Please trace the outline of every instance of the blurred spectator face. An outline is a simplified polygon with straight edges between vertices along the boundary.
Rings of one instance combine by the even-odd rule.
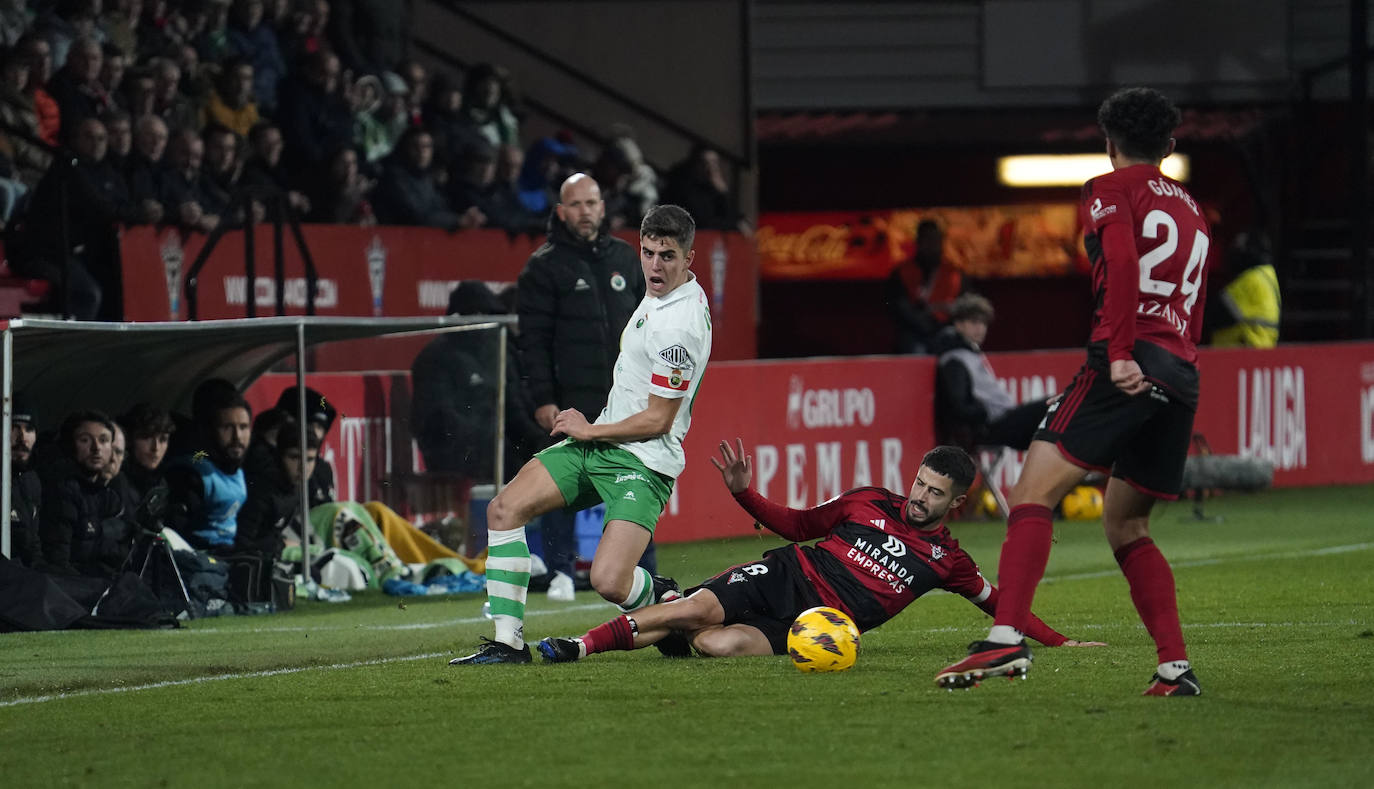
[[[206,30],[213,31],[219,31],[224,29],[227,25],[229,13],[229,4],[222,2],[212,2],[207,10],[205,26]]]
[[[101,422],[87,421],[78,424],[73,434],[73,459],[82,471],[93,477],[102,473],[110,462],[113,437],[112,432]]]
[[[172,166],[186,178],[193,179],[195,175],[201,168],[204,155],[204,146],[202,140],[192,132],[178,134],[171,147],[170,156]]]
[[[410,107],[420,107],[427,98],[427,83],[428,77],[427,72],[423,65],[412,61],[408,63],[402,68],[401,75],[408,85],[410,92]]]
[[[989,326],[986,320],[970,318],[969,319],[957,320],[953,322],[955,330],[965,338],[976,345],[981,346],[986,338]]]
[[[11,444],[10,449],[12,462],[21,467],[27,464],[30,458],[36,442],[36,431],[33,425],[27,422],[12,422],[11,431]]]
[[[216,131],[207,135],[205,142],[205,149],[204,158],[207,171],[213,174],[218,175],[231,171],[235,166],[237,155],[237,142],[233,133],[224,131]]]
[[[79,83],[93,83],[99,80],[103,62],[103,55],[100,45],[92,39],[80,39],[73,43],[68,56],[67,64],[73,78]]]
[[[455,113],[462,106],[463,96],[461,89],[455,85],[451,85],[446,87],[439,93],[435,97],[435,104],[442,111],[448,113]]]
[[[251,432],[251,419],[248,411],[240,406],[217,410],[214,427],[214,434],[218,448],[227,459],[234,462],[241,462],[245,454]]]
[[[181,77],[181,70],[174,62],[164,60],[158,66],[154,75],[155,83],[154,94],[158,103],[165,105],[170,104],[176,96]]]
[[[314,6],[313,23],[310,29],[310,33],[315,36],[323,36],[325,32],[330,16],[330,6],[327,0],[316,0]]]
[[[51,76],[52,65],[51,48],[47,41],[35,39],[29,42],[27,50],[30,58],[30,87],[46,85]]]
[[[176,61],[183,74],[193,75],[199,72],[199,55],[196,49],[189,44],[178,47],[176,51]]]
[[[166,148],[168,140],[168,130],[166,124],[158,116],[147,115],[140,118],[135,142],[139,153],[150,161],[157,162],[161,160]]]
[[[16,93],[22,92],[28,83],[30,72],[29,63],[25,60],[17,58],[12,58],[5,64],[3,72],[0,77],[5,89]]]
[[[293,447],[282,451],[281,456],[281,464],[287,478],[292,484],[298,484],[309,478],[313,471],[318,459],[318,450],[313,448],[306,449],[304,464],[302,462],[302,453],[298,447]]]
[[[244,63],[232,68],[226,76],[227,95],[225,97],[234,107],[243,106],[253,100],[253,79],[254,73],[252,65]]]
[[[264,15],[264,5],[262,0],[236,0],[233,7],[233,17],[238,25],[244,30],[253,30],[261,23]]]
[[[695,169],[698,178],[703,181],[717,181],[723,177],[718,152],[708,149],[701,152],[698,158]]]
[[[263,5],[263,17],[271,24],[275,27],[280,28],[285,20],[290,9],[290,4],[289,0],[264,0]]]
[[[338,89],[341,71],[341,64],[339,58],[331,53],[327,53],[311,59],[307,73],[307,77],[310,83],[327,93],[334,93]]]
[[[432,164],[434,151],[433,137],[427,132],[419,132],[411,136],[407,142],[405,151],[408,162],[412,168],[423,171],[428,169]]]
[[[99,79],[106,91],[111,92],[117,91],[122,82],[126,68],[126,57],[120,53],[104,57]]]
[[[91,162],[102,162],[108,150],[108,135],[104,126],[99,120],[92,118],[86,118],[81,121],[73,138],[73,148],[79,157]]]
[[[597,237],[605,212],[599,185],[590,177],[584,175],[580,177],[575,176],[564,184],[560,191],[560,202],[556,208],[559,218],[573,235],[586,240],[593,240]]]
[[[342,149],[334,157],[330,165],[330,173],[332,182],[336,184],[345,185],[353,183],[357,179],[358,171],[358,161],[356,152],[351,149]]]
[[[149,470],[156,469],[161,463],[166,453],[169,441],[169,433],[159,433],[152,435],[146,435],[135,437],[132,441],[131,453],[132,461],[140,467]]]
[[[107,482],[113,479],[121,471],[126,455],[126,441],[124,431],[116,424],[110,446],[110,457],[108,462],[101,474],[102,479]]]
[[[142,117],[151,114],[154,110],[156,99],[155,79],[147,74],[131,78],[126,84],[126,93],[128,97],[130,115],[136,117]]]
[[[472,98],[476,105],[483,108],[495,107],[500,100],[502,92],[501,82],[494,76],[484,79],[478,83],[476,90],[477,95]]]
[[[280,160],[284,147],[284,143],[281,131],[275,127],[269,127],[259,132],[255,139],[254,144],[256,155],[266,164],[270,167],[276,167]]]
[[[105,124],[109,140],[109,150],[120,156],[127,156],[132,148],[133,137],[131,124],[129,117],[121,116],[109,119]]]
[[[524,155],[521,149],[512,145],[503,145],[498,152],[498,161],[496,173],[496,179],[503,183],[512,183],[516,181],[523,165]]]

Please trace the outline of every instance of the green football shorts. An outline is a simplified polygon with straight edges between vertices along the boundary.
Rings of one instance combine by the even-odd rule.
[[[672,492],[674,480],[645,466],[639,458],[629,451],[605,442],[589,442],[567,439],[539,452],[536,456],[552,476],[570,510],[579,511],[604,502],[607,508],[606,520],[624,520],[643,526],[652,534]]]

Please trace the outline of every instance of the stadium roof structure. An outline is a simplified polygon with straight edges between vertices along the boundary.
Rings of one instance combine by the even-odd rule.
[[[38,406],[54,425],[58,415],[91,408],[117,414],[142,401],[171,410],[188,410],[195,387],[209,377],[225,378],[242,391],[282,360],[294,356],[304,412],[305,350],[311,346],[346,340],[493,328],[513,325],[517,319],[510,315],[450,316],[382,318],[318,317],[310,316],[177,322],[115,323],[23,318],[0,322],[0,347],[3,353],[2,405],[0,416],[0,512],[11,511],[10,419],[15,392]],[[10,554],[10,519],[0,519],[0,554]],[[498,376],[498,414],[503,412],[505,370]],[[496,445],[499,459],[504,442],[502,421],[498,419]],[[303,431],[307,420],[298,421]]]

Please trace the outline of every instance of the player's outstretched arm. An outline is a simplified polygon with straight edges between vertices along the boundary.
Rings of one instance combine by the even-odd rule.
[[[680,398],[665,398],[650,394],[647,408],[620,421],[602,424],[589,423],[584,415],[576,409],[565,409],[556,415],[550,435],[562,434],[577,440],[606,440],[624,442],[656,438],[670,431],[683,400]]]
[[[732,494],[737,494],[749,488],[752,480],[752,457],[744,452],[742,439],[737,437],[736,447],[732,447],[726,439],[719,442],[721,458],[711,457],[710,462],[721,473],[723,481]]]
[[[752,459],[744,450],[742,439],[737,438],[735,446],[723,439],[719,445],[721,455],[719,459],[712,457],[710,462],[721,472],[722,480],[740,505],[761,525],[787,539],[799,542],[823,536],[842,519],[845,505],[840,497],[809,509],[797,510],[772,502],[749,487],[752,480]]]

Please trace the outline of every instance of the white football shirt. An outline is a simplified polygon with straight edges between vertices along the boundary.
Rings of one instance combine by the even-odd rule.
[[[618,422],[647,408],[649,394],[670,399],[685,398],[668,433],[653,439],[613,443],[637,456],[646,467],[675,479],[685,467],[685,455],[682,444],[690,424],[693,403],[710,355],[712,330],[708,299],[693,274],[687,281],[661,298],[646,295],[624,328],[607,405],[597,419],[597,423]]]

